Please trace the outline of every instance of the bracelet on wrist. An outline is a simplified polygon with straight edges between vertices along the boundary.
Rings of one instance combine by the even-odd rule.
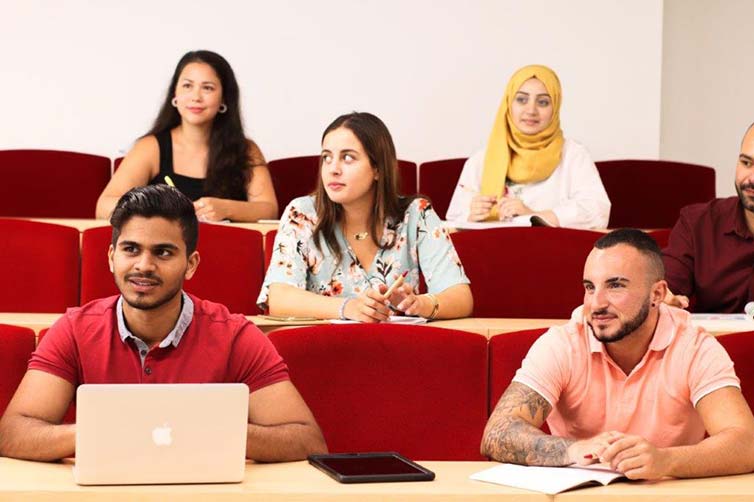
[[[439,312],[439,302],[437,298],[434,294],[429,294],[429,292],[426,296],[430,298],[432,300],[433,304],[433,308],[430,314],[427,318],[429,320],[434,320],[437,316]]]
[[[349,297],[344,299],[340,307],[338,313],[340,321],[341,320],[347,320],[347,318],[345,315],[345,309],[347,304],[352,298]]]

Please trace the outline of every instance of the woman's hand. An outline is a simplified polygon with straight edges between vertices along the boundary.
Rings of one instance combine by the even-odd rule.
[[[201,221],[211,221],[215,222],[228,219],[230,215],[230,208],[227,200],[213,197],[202,197],[194,202],[194,206],[197,218]]]
[[[365,323],[374,323],[386,321],[390,315],[390,311],[388,305],[388,301],[381,292],[372,288],[371,287],[356,297],[348,300],[344,310],[344,316],[348,319],[354,320]]]
[[[388,300],[396,309],[402,312],[406,315],[415,316],[420,316],[422,312],[431,312],[432,308],[429,304],[429,299],[424,295],[416,295],[413,287],[409,284],[404,284],[395,290]]]
[[[519,198],[511,197],[503,197],[498,204],[498,212],[500,220],[509,220],[517,216],[531,214],[534,212],[524,204]]]
[[[468,220],[473,222],[478,221],[483,221],[488,218],[493,207],[497,200],[496,196],[488,196],[479,194],[475,194],[471,201],[470,210]]]

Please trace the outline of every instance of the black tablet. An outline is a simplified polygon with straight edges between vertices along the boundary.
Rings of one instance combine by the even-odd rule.
[[[436,477],[433,472],[409,460],[396,452],[381,452],[377,453],[356,453],[313,455],[308,456],[309,463],[318,468],[341,483],[397,482],[406,481],[432,481]]]

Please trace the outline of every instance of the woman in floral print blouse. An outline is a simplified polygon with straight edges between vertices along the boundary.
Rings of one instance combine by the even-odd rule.
[[[382,121],[372,114],[355,112],[337,118],[323,133],[319,180],[314,195],[294,199],[285,209],[275,241],[271,262],[257,302],[263,308],[268,307],[272,315],[344,319],[372,322],[385,321],[392,311],[429,318],[456,318],[470,315],[473,303],[469,282],[448,234],[427,199],[399,197],[397,182],[397,159],[391,135]],[[404,275],[406,280],[388,298],[385,294],[389,286]],[[421,271],[427,284],[428,294],[417,294]]]

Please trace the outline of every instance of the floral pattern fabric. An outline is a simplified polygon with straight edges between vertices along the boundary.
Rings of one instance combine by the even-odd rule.
[[[341,261],[337,264],[324,239],[320,239],[320,250],[314,245],[313,234],[317,219],[313,196],[296,198],[285,208],[275,240],[270,264],[257,302],[260,308],[266,309],[270,283],[285,283],[323,295],[347,297],[357,296],[370,287],[376,288],[381,284],[390,285],[407,270],[405,280],[417,293],[422,272],[429,293],[438,293],[453,285],[469,283],[449,235],[428,200],[421,198],[414,199],[408,207],[401,221],[385,221],[380,244],[387,248],[377,250],[373,263],[366,267],[362,266],[338,227],[334,231],[342,253]]]

